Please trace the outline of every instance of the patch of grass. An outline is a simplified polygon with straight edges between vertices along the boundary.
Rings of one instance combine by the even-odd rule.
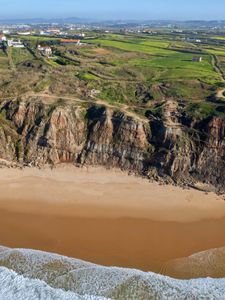
[[[219,74],[215,72],[213,67],[211,63],[211,59],[209,55],[204,55],[202,63],[194,62],[192,61],[193,55],[188,53],[175,53],[167,57],[154,57],[147,60],[145,59],[135,59],[130,61],[130,65],[143,69],[143,68],[147,68],[155,71],[154,78],[156,80],[175,80],[180,79],[185,80],[185,79],[189,80],[198,79],[204,81],[208,83],[212,83],[216,82],[220,80]]]
[[[99,80],[100,78],[94,74],[93,74],[89,72],[87,73],[83,73],[82,75],[82,73],[78,75],[79,77],[80,78],[86,80]]]
[[[86,40],[85,42],[101,45],[101,47],[108,47],[117,48],[121,50],[128,51],[144,53],[159,56],[164,56],[169,55],[174,51],[164,48],[156,47],[156,43],[151,44],[150,42],[145,44],[146,43],[140,44],[142,43],[135,44],[137,43],[133,43],[121,41],[108,40],[100,39],[96,39],[94,40]]]
[[[0,50],[0,58],[4,58],[8,56],[6,54],[1,48]]]
[[[33,55],[25,48],[12,48],[12,59],[14,64],[16,65],[26,61],[29,61],[34,59]]]
[[[61,39],[62,38],[53,37],[37,36],[32,35],[30,36],[25,36],[17,35],[15,36],[11,36],[14,38],[27,41],[37,41],[39,42],[46,41],[44,42],[49,41],[57,41]]]
[[[0,50],[0,69],[8,69],[9,67],[9,63],[8,58],[4,51],[1,49]]]
[[[125,98],[124,97],[124,93],[121,87],[116,86],[112,85],[108,85],[104,86],[100,95],[100,98],[107,101],[111,104],[115,103],[116,102],[120,103],[124,103]]]
[[[6,119],[6,110],[4,109],[3,108],[0,112],[0,119]]]
[[[73,61],[69,59],[63,58],[65,57],[60,57],[58,56],[57,58],[53,60],[53,61],[59,65],[64,66],[70,65],[77,66],[77,62]]]
[[[37,93],[42,91],[49,87],[52,82],[51,78],[44,78],[44,79],[39,81],[34,88],[34,92],[38,92]]]
[[[220,40],[225,40],[225,36],[212,36],[213,39]]]
[[[186,112],[189,116],[202,120],[212,116],[217,116],[222,114],[217,110],[217,106],[214,105],[209,103],[195,103],[191,102],[193,103],[189,103],[186,109]]]

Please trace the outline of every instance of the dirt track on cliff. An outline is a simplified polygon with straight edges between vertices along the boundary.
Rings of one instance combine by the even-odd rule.
[[[215,97],[225,99],[224,92],[225,94],[225,89],[221,90],[220,89],[217,93],[217,96]]]
[[[82,100],[75,97],[68,96],[64,96],[52,95],[43,93],[29,93],[24,96],[29,97],[39,97],[43,99],[41,100],[48,99],[53,100],[58,99],[62,99],[62,100],[74,102],[79,103],[91,103],[99,105],[101,105],[110,109],[118,109],[122,112],[131,117],[142,122],[147,123],[150,121],[148,119],[137,114],[131,111],[129,106],[127,105],[122,104],[118,105],[112,105],[108,103],[105,101],[99,99],[87,100]],[[133,105],[132,108],[135,108]]]

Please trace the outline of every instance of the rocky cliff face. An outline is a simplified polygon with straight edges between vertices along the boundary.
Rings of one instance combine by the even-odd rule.
[[[225,190],[225,124],[224,119],[216,117],[202,121],[193,120],[181,113],[174,102],[169,101],[164,105],[162,117],[157,119],[149,117],[149,122],[103,106],[91,105],[87,107],[70,104],[56,104],[48,105],[35,99],[31,99],[27,101],[12,101],[2,104],[0,111],[0,158],[28,165],[41,166],[48,164],[57,164],[63,162],[68,162],[77,164],[102,165],[108,167],[116,167],[148,177],[169,182],[175,182],[181,184],[190,184],[197,180],[212,184],[221,190]]]

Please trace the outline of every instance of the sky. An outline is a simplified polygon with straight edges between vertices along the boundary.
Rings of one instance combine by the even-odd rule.
[[[225,20],[225,0],[0,0],[1,9],[0,12],[0,19],[21,18],[52,18],[76,17],[83,18],[100,19],[104,20],[109,19],[131,19],[154,20],[158,19],[173,20],[213,20]]]

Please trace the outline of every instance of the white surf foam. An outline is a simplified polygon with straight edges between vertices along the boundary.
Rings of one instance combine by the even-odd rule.
[[[41,299],[46,300],[101,300],[108,300],[105,298],[87,295],[82,296],[72,292],[68,292],[58,289],[53,288],[48,285],[43,281],[32,279],[25,278],[21,275],[19,275],[15,272],[6,268],[0,267],[0,300],[37,300]]]
[[[158,299],[163,300],[174,299],[181,300],[212,299],[225,300],[225,279],[210,279],[210,278],[190,280],[178,280],[152,273],[148,273],[137,270],[112,267],[105,267],[66,257],[39,251],[20,249],[14,249],[0,248],[0,266],[4,266],[13,270],[27,279],[38,279],[43,281],[55,289],[61,289],[80,295],[88,295],[96,297],[103,297],[122,300],[129,299],[129,300],[136,299]],[[48,298],[38,298],[42,300]]]

